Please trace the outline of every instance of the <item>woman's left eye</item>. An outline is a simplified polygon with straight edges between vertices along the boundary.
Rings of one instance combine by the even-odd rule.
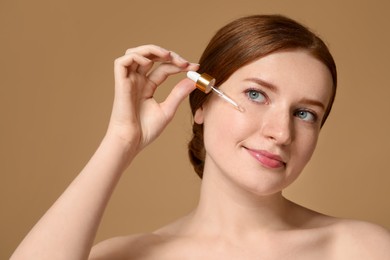
[[[265,94],[258,90],[250,89],[246,91],[246,94],[250,100],[255,101],[253,102],[264,103],[266,101],[266,97]]]
[[[317,118],[316,114],[312,112],[305,110],[299,110],[293,114],[295,115],[295,116],[305,121],[311,122],[315,122]]]

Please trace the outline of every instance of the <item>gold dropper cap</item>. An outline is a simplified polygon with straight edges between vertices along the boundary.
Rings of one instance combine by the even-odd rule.
[[[203,72],[196,82],[196,87],[207,94],[208,93],[212,90],[212,88],[215,84],[215,78],[214,78],[209,75]]]
[[[207,74],[206,73],[200,74],[194,71],[188,71],[187,73],[187,77],[194,81],[198,89],[207,94],[211,91],[216,82],[215,78],[214,78]]]

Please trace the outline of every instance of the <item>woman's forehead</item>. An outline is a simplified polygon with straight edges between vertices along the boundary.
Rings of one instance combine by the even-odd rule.
[[[233,73],[231,77],[243,79],[244,78],[261,78],[265,80],[279,82],[285,84],[292,83],[330,86],[333,84],[331,74],[327,66],[308,52],[304,50],[295,50],[293,51],[286,51],[273,53],[258,59],[240,68],[235,72]]]
[[[333,83],[331,74],[327,66],[307,51],[303,50],[291,50],[289,51],[282,51],[273,53],[258,59],[240,68],[232,74],[226,83],[233,82],[241,84],[246,82],[251,83],[259,82],[259,85],[265,85],[282,90],[285,88],[291,90],[291,89],[299,91],[304,95],[310,98],[320,99],[327,104],[333,91]]]

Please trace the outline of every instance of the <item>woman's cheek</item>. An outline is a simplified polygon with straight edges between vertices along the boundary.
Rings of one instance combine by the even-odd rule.
[[[306,132],[304,133],[297,133],[294,142],[292,146],[291,154],[299,158],[297,158],[293,160],[298,162],[297,163],[296,168],[297,167],[299,171],[302,171],[303,169],[307,164],[310,160],[315,150],[317,144],[318,138],[318,132],[313,133],[315,132],[309,133],[310,132]]]
[[[215,145],[222,147],[235,146],[249,136],[253,130],[254,126],[254,122],[247,118],[245,114],[230,107],[226,108],[225,106],[225,110],[221,112],[216,111],[214,114],[209,116],[205,121],[204,127],[205,133],[205,138],[208,138],[209,143]]]

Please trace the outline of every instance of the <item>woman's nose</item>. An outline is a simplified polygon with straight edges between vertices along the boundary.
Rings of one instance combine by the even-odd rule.
[[[270,139],[274,142],[279,145],[289,145],[292,141],[294,136],[291,115],[289,111],[284,111],[281,109],[276,109],[274,110],[270,109],[263,118],[262,125],[261,130],[262,128],[262,133],[266,138]]]

